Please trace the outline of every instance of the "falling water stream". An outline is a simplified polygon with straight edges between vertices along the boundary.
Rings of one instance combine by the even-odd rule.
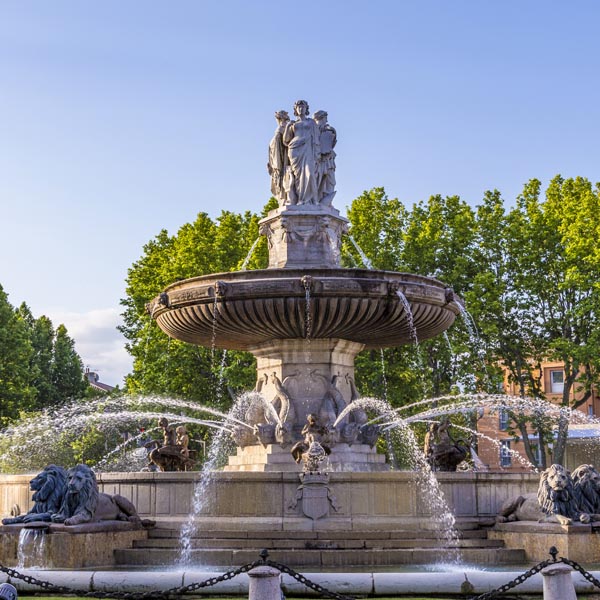
[[[418,348],[419,343],[417,330],[414,324],[412,309],[410,303],[402,291],[398,290],[397,295],[404,309],[406,315],[409,332],[409,338],[411,342]]]
[[[348,234],[349,239],[358,253],[365,268],[369,270],[373,270],[374,268],[371,262],[364,252],[359,246],[352,235]]]
[[[259,236],[253,243],[251,247],[240,268],[241,271],[246,271],[250,260],[253,254],[255,249],[259,242],[261,238],[261,236]]]
[[[213,305],[212,325],[211,348],[211,362],[214,368],[215,356],[216,344],[217,334],[218,312],[218,295],[215,289],[215,295]]]
[[[177,564],[180,568],[187,567],[192,563],[192,540],[198,529],[198,517],[210,509],[210,497],[207,492],[216,472],[220,462],[228,455],[231,448],[231,437],[223,430],[217,432],[213,438],[210,445],[207,458],[203,465],[198,481],[195,485],[190,513],[180,532],[179,544],[180,554]],[[266,402],[262,396],[256,392],[241,394],[226,417],[231,421],[241,423],[239,417],[244,415],[253,401]]]
[[[422,498],[431,516],[431,520],[438,538],[444,542],[443,558],[444,562],[453,563],[458,561],[458,552],[456,548],[459,537],[455,527],[455,518],[446,501],[440,486],[416,440],[414,433],[410,428],[407,421],[397,418],[396,412],[387,402],[373,398],[360,398],[345,408],[336,419],[334,426],[338,424],[354,408],[359,407],[378,416],[370,422],[379,419],[391,419],[396,426],[388,431],[397,438],[391,442],[398,442],[408,451],[409,468],[417,474],[417,483]]]
[[[30,528],[22,528],[19,535],[17,550],[17,569],[34,568],[43,568],[47,562],[45,549],[47,537],[46,529]]]
[[[479,362],[486,379],[486,383],[489,383],[490,378],[485,361],[486,352],[481,338],[478,331],[474,320],[472,316],[460,302],[457,302],[461,317],[467,329],[469,338],[469,345],[478,362]]]

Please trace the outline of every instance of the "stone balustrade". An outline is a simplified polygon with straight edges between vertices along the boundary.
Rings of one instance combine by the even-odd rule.
[[[206,488],[206,501],[198,516],[219,529],[236,528],[240,522],[251,528],[254,521],[261,528],[266,525],[282,529],[326,528],[376,529],[389,527],[391,523],[404,526],[417,525],[426,526],[430,515],[424,495],[418,491],[420,476],[414,472],[330,473],[330,486],[341,508],[326,518],[313,522],[302,515],[299,508],[289,508],[300,482],[296,473],[268,472],[215,472]],[[134,502],[141,517],[168,522],[184,521],[190,513],[194,487],[199,478],[199,472],[181,473],[101,473],[98,477],[101,490],[111,494],[121,494]],[[502,502],[508,498],[537,490],[539,476],[535,474],[491,473],[440,473],[435,474],[448,503],[457,518],[470,519],[489,519],[495,516]],[[25,513],[30,507],[29,475],[0,474],[0,515],[7,516],[15,504]]]

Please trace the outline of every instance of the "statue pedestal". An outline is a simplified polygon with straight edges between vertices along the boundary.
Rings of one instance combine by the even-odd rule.
[[[229,457],[229,464],[224,467],[224,471],[282,472],[300,473],[303,465],[295,463],[290,452],[290,447],[283,448],[278,445],[270,444],[265,447],[261,445],[255,445],[237,449],[237,454]],[[385,462],[385,456],[377,453],[374,449],[365,444],[355,444],[351,445],[338,443],[333,448],[325,463],[323,470],[329,472],[375,472],[388,471],[389,467]]]
[[[271,211],[268,216],[260,221],[260,233],[267,236],[269,248],[269,268],[334,268],[340,265],[341,236],[348,230],[348,220],[339,216],[339,211],[333,208],[316,205],[293,205]]]

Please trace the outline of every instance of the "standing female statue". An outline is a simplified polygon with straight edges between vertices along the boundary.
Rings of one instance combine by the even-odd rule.
[[[277,124],[274,136],[271,141],[269,147],[269,160],[267,166],[268,171],[271,178],[271,193],[279,202],[280,207],[287,203],[287,194],[284,187],[284,177],[288,163],[287,149],[283,144],[282,137],[286,126],[290,121],[288,113],[284,110],[280,110],[275,113]]]
[[[312,115],[319,129],[320,151],[317,163],[319,203],[326,206],[331,206],[334,197],[336,193],[335,188],[336,183],[335,174],[336,167],[335,162],[336,154],[334,150],[337,140],[337,135],[336,130],[327,122],[328,112],[320,110]]]
[[[317,173],[317,162],[320,155],[319,144],[319,129],[314,120],[308,117],[309,109],[308,102],[299,99],[294,105],[294,114],[298,119],[287,124],[283,134],[283,142],[288,148],[289,167],[285,182],[288,196],[288,203],[293,204],[319,204]]]

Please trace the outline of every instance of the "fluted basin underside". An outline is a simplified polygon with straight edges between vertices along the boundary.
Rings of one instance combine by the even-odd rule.
[[[149,309],[162,330],[173,338],[199,345],[230,349],[249,350],[273,339],[322,338],[339,338],[364,344],[368,348],[381,348],[410,343],[412,339],[409,313],[401,299],[402,293],[410,304],[413,322],[419,341],[433,337],[449,328],[460,310],[452,293],[438,280],[416,275],[384,271],[345,269],[267,269],[207,275],[175,283],[149,305]]]

